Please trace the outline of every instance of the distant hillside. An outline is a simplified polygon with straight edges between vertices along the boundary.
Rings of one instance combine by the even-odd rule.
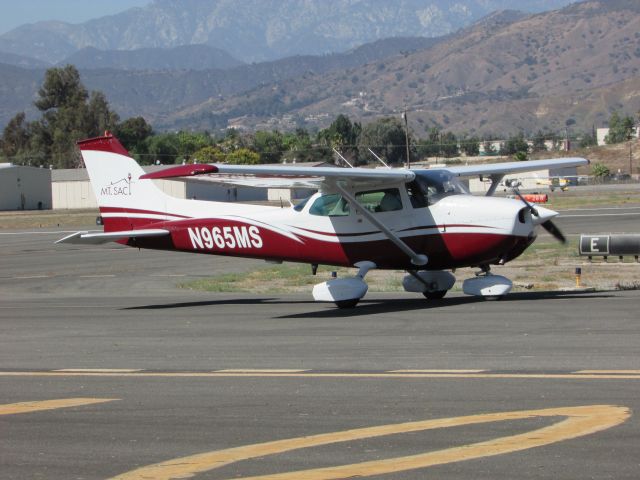
[[[416,38],[395,38],[364,45],[343,54],[292,57],[276,61],[245,65],[227,70],[181,71],[127,71],[111,69],[81,69],[82,80],[89,89],[103,91],[112,105],[122,117],[143,115],[158,129],[218,129],[231,125],[241,128],[264,128],[325,127],[341,112],[364,122],[408,109],[411,128],[420,136],[433,125],[456,132],[505,134],[546,128],[561,132],[566,126],[588,132],[593,125],[603,126],[614,108],[632,115],[640,109],[640,3],[636,0],[594,0],[571,5],[558,11],[529,15],[508,11],[496,13],[457,33],[436,39]],[[0,65],[0,127],[19,111],[30,107],[44,72]]]
[[[33,101],[42,81],[44,77],[44,70],[40,69],[28,69],[0,63],[0,100],[0,129],[4,129],[9,120],[21,111],[25,111],[29,117],[33,117],[37,111],[33,104]]]
[[[336,70],[342,71],[405,52],[411,52],[434,45],[443,39],[409,38],[397,38],[379,41],[356,48],[346,53],[321,56],[299,56],[276,61],[242,66],[227,70],[142,72],[110,69],[81,70],[81,78],[87,89],[104,91],[110,103],[122,117],[144,115],[153,123],[161,125],[164,118],[177,110],[194,105],[200,105],[212,98],[219,102],[231,95],[238,94],[261,86],[277,84],[287,79],[307,75],[317,75]],[[35,112],[32,103],[39,87],[34,78],[41,80],[44,76],[44,70],[30,71],[0,65],[0,76],[7,81],[0,85],[0,104],[12,108],[0,108],[0,127],[4,126],[18,111],[25,110],[29,113]]]
[[[62,61],[60,65],[73,64],[79,69],[110,69],[133,70],[207,70],[216,69],[225,70],[239,66],[243,63],[222,50],[205,45],[186,45],[170,48],[146,48],[126,51],[122,50],[113,50],[105,51],[91,47],[87,47],[73,54]]]
[[[420,134],[427,128],[436,125],[449,130],[485,133],[497,132],[532,131],[544,127],[563,131],[566,122],[584,130],[604,123],[614,108],[633,113],[640,108],[640,3],[635,0],[612,0],[578,3],[557,11],[519,18],[511,14],[494,15],[430,48],[348,70],[319,75],[293,78],[278,84],[277,88],[266,86],[236,97],[221,99],[211,98],[199,107],[190,107],[163,119],[166,125],[200,126],[225,119],[238,126],[254,127],[269,121],[272,126],[296,124],[321,125],[341,113],[364,120],[397,113],[407,106],[415,130]]]
[[[49,66],[47,63],[36,59],[24,56],[7,53],[0,51],[0,64],[4,64],[26,68],[41,68]]]
[[[133,8],[119,14],[95,19],[78,25],[54,21],[24,25],[0,36],[0,51],[31,57],[50,63],[57,63],[83,48],[91,47],[103,50],[131,50],[145,48],[163,48],[194,44],[206,44],[223,50],[245,62],[271,60],[297,55],[315,55],[338,52],[380,39],[403,36],[435,37],[451,33],[496,10],[510,8],[515,3],[509,0],[405,0],[393,2],[381,0],[156,0],[143,8]],[[521,0],[515,4],[520,11],[537,12],[567,5],[571,0]]]

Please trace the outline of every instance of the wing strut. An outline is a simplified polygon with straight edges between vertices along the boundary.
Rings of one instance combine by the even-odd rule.
[[[354,209],[357,209],[370,223],[376,227],[393,243],[408,256],[409,256],[413,265],[420,266],[426,265],[428,261],[428,257],[425,255],[416,253],[399,237],[389,229],[370,212],[360,204],[358,202],[353,195],[336,182],[335,186]]]
[[[491,174],[489,177],[491,181],[491,183],[490,187],[486,193],[485,196],[492,196],[495,192],[499,184],[503,178],[505,174]],[[482,177],[481,175],[481,179],[482,181]]]

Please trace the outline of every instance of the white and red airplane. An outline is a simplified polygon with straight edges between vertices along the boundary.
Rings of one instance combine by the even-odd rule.
[[[183,165],[146,174],[116,138],[107,132],[104,136],[78,142],[98,203],[104,226],[104,232],[80,231],[61,239],[58,243],[98,244],[113,241],[135,247],[308,263],[315,269],[320,264],[360,268],[352,278],[336,278],[314,285],[314,300],[333,302],[339,307],[353,307],[367,292],[366,273],[373,268],[406,270],[408,274],[403,281],[404,290],[423,294],[430,299],[441,299],[456,282],[452,270],[463,267],[479,267],[479,274],[463,282],[464,293],[492,299],[500,298],[511,290],[512,282],[503,276],[490,273],[490,265],[505,263],[519,256],[536,239],[536,227],[542,226],[562,242],[564,237],[551,221],[557,212],[523,201],[492,196],[504,175],[510,173],[584,165],[589,162],[581,158],[554,159],[420,170],[282,166],[256,166],[216,164]],[[295,206],[287,208],[175,198],[164,193],[154,185],[153,179],[179,178],[195,176],[229,185],[240,185],[315,188],[319,191]],[[491,187],[485,196],[472,196],[458,178],[477,175],[491,180]]]

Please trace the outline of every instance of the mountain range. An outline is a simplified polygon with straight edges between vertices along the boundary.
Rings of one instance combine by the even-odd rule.
[[[418,135],[433,126],[459,132],[499,133],[546,128],[563,131],[566,126],[590,131],[592,125],[602,125],[615,108],[634,115],[640,108],[640,4],[635,0],[589,0],[552,11],[532,14],[510,11],[494,13],[461,29],[436,38],[411,37],[382,39],[341,53],[294,56],[266,62],[240,64],[248,58],[241,55],[232,57],[206,43],[187,47],[156,47],[121,52],[99,51],[92,46],[74,54],[86,87],[103,91],[121,117],[143,115],[158,129],[272,128],[324,127],[341,112],[364,122],[408,109],[411,125]],[[10,58],[23,62],[23,66],[0,65],[0,126],[22,109],[34,115],[32,103],[45,71],[41,65],[14,52]],[[387,2],[344,0],[334,4],[378,4],[380,11]],[[502,3],[489,1],[461,2],[458,8]],[[186,5],[190,2],[155,1],[150,7]],[[398,10],[426,3],[408,0],[398,2]],[[190,50],[200,49],[201,62],[191,60]],[[425,2],[430,4],[455,5],[450,2]],[[539,5],[568,2],[533,2]],[[150,59],[158,55],[160,66]],[[208,2],[220,6],[225,1]],[[185,14],[185,23],[193,16]],[[207,0],[194,3],[203,6]],[[100,47],[114,48],[106,43]]]
[[[523,17],[504,13],[491,16],[429,48],[344,71],[338,71],[319,76],[299,77],[282,82],[275,88],[265,87],[219,102],[212,99],[198,107],[191,106],[166,118],[168,123],[186,119],[193,126],[200,115],[204,124],[223,114],[238,126],[256,127],[270,118],[270,126],[283,128],[291,121],[316,123],[319,115],[343,113],[366,121],[384,115],[399,114],[406,106],[420,131],[434,126],[460,132],[482,133],[523,131],[531,132],[543,127],[562,132],[568,123],[588,132],[593,125],[603,126],[614,109],[635,115],[640,109],[640,3],[634,0],[595,0],[574,4],[559,10]]]
[[[136,7],[115,15],[103,17],[79,24],[50,21],[24,25],[0,36],[0,51],[33,58],[53,65],[62,62],[81,49],[91,47],[104,51],[178,47],[185,45],[204,44],[226,51],[233,57],[245,62],[268,61],[295,55],[317,55],[340,52],[377,40],[393,37],[434,37],[451,33],[496,10],[512,8],[513,2],[506,0],[389,0],[156,0],[144,7]],[[567,4],[571,0],[521,0],[516,5],[521,11],[534,12],[558,8]]]

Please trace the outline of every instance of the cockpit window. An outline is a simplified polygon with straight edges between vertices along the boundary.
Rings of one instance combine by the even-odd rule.
[[[416,181],[420,186],[423,192],[427,192],[429,202],[433,203],[440,199],[450,195],[461,194],[469,194],[467,190],[461,183],[456,176],[445,170],[428,170],[424,171],[416,172]]]
[[[310,199],[312,197],[307,197],[298,203],[293,207],[295,211],[301,212],[304,208]]]
[[[413,208],[423,208],[428,206],[428,203],[426,193],[422,189],[420,184],[415,180],[406,185],[407,191],[411,204]]]
[[[326,194],[328,195],[323,195],[317,198],[309,209],[309,214],[320,216],[328,216],[332,217],[337,216],[349,216],[349,205],[345,199],[339,194]]]
[[[355,196],[358,203],[371,212],[385,212],[402,210],[402,202],[399,189],[397,188],[390,188],[388,189],[357,192]]]

